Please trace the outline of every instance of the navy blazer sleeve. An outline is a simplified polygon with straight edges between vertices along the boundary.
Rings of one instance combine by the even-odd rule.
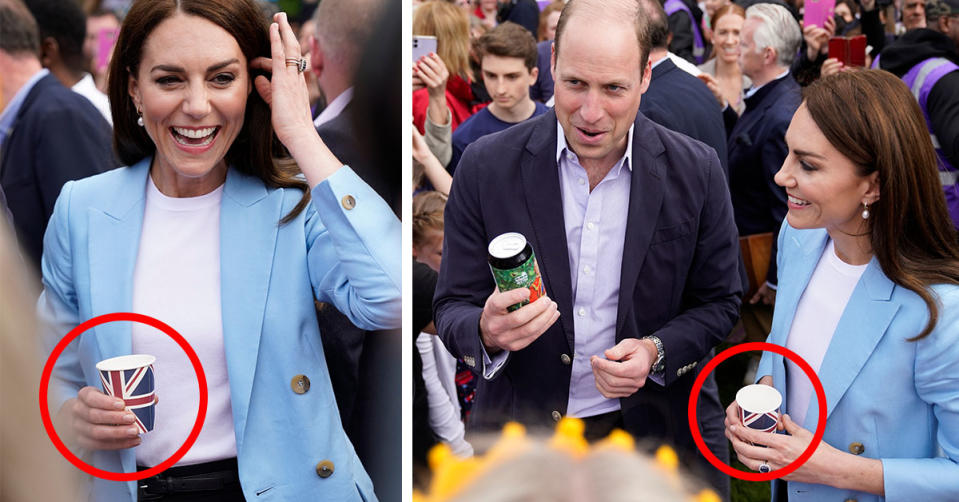
[[[480,192],[483,172],[474,151],[475,145],[470,145],[461,159],[444,212],[444,232],[443,257],[433,308],[436,328],[448,350],[459,359],[467,355],[475,357],[483,352],[479,331],[479,320],[486,298],[494,291],[495,285],[485,260],[474,259],[476,255],[485,256],[487,247],[481,210],[482,206]],[[450,268],[455,265],[455,272]]]
[[[111,129],[100,113],[85,99],[59,86],[52,88],[47,76],[37,82],[35,89],[37,95],[32,91],[24,105],[14,133],[5,141],[4,178],[9,207],[13,213],[20,243],[36,266],[40,262],[43,236],[58,196],[65,183],[109,170],[117,166],[111,145]]]

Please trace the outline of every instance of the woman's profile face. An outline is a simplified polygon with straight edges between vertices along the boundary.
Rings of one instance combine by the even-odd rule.
[[[165,188],[159,181],[174,179],[179,187],[190,186],[199,190],[199,194],[206,193],[222,183],[226,169],[224,157],[243,126],[246,103],[251,87],[247,61],[235,39],[221,27],[201,17],[178,13],[159,24],[145,41],[137,75],[131,75],[129,90],[131,97],[141,110],[145,129],[156,146],[154,178],[162,192]]]
[[[783,165],[774,178],[777,184],[784,187],[787,194],[788,213],[786,218],[790,225],[798,229],[824,228],[852,234],[861,233],[863,202],[872,203],[878,200],[878,171],[866,176],[858,175],[859,168],[832,145],[822,133],[803,104],[795,113],[785,136],[789,151]]]
[[[716,26],[713,36],[713,42],[716,49],[717,56],[727,63],[738,63],[740,54],[740,39],[741,33],[745,19],[741,15],[734,13],[730,13],[723,16],[716,21]]]

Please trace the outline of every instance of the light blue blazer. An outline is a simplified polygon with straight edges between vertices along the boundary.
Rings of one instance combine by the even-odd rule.
[[[314,298],[333,304],[360,327],[370,330],[400,327],[401,314],[401,226],[387,205],[349,167],[342,167],[312,191],[312,203],[287,225],[278,223],[302,197],[300,190],[267,188],[259,179],[229,169],[221,202],[220,246],[222,321],[241,483],[246,499],[256,502],[314,500],[375,500],[372,485],[342,427],[330,383],[314,309]],[[45,336],[48,351],[74,326],[97,315],[131,311],[134,267],[140,239],[150,158],[133,165],[64,185],[45,235],[42,265],[44,289],[38,308],[48,327]],[[84,385],[100,388],[94,365],[99,360],[131,353],[131,323],[113,322],[88,330],[60,357],[51,386],[51,414]],[[136,484],[96,479],[92,483],[91,501],[136,501]],[[134,449],[119,451],[95,451],[86,457],[94,466],[115,472],[136,470]],[[311,388],[301,395],[293,392],[290,380],[301,374],[310,378]],[[334,473],[327,478],[318,477],[316,466],[325,459],[334,463]],[[342,201],[351,195],[356,207]]]
[[[959,501],[959,286],[937,285],[933,289],[939,298],[939,319],[934,332],[916,343],[905,340],[920,333],[928,319],[928,310],[918,295],[886,278],[875,256],[867,267],[849,299],[818,372],[826,394],[827,416],[824,441],[842,451],[849,452],[852,443],[863,444],[863,456],[882,460],[885,497],[815,484],[788,482],[789,501],[910,501],[933,502]],[[785,223],[779,237],[779,283],[769,343],[785,346],[797,305],[828,242],[826,230],[797,230]],[[784,357],[764,351],[756,379],[772,374],[774,384],[784,397],[783,411],[788,413]],[[815,397],[810,402],[803,427],[814,432],[819,411]]]

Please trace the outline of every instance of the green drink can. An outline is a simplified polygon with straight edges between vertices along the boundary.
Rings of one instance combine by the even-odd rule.
[[[508,311],[512,312],[527,304],[536,300],[545,294],[538,268],[532,248],[526,239],[521,233],[509,232],[500,235],[493,239],[488,246],[489,264],[497,286],[501,292],[524,287],[530,290],[529,300],[509,306]]]

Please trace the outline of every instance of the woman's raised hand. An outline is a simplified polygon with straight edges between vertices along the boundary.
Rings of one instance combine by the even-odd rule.
[[[310,111],[309,94],[304,75],[299,71],[296,63],[302,57],[299,44],[289,24],[286,14],[281,12],[274,16],[274,21],[270,26],[271,58],[256,58],[250,63],[253,69],[271,72],[270,78],[261,75],[256,77],[254,83],[258,92],[271,107],[272,124],[277,137],[296,158],[295,150],[305,148],[307,144],[317,141]]]
[[[251,63],[251,68],[271,72],[271,77],[257,76],[254,83],[257,91],[271,107],[271,121],[276,135],[296,161],[311,188],[317,185],[342,166],[321,140],[314,127],[310,112],[309,93],[304,76],[296,65],[302,56],[299,44],[289,24],[286,14],[281,12],[275,15],[270,28],[271,58],[256,58]]]

